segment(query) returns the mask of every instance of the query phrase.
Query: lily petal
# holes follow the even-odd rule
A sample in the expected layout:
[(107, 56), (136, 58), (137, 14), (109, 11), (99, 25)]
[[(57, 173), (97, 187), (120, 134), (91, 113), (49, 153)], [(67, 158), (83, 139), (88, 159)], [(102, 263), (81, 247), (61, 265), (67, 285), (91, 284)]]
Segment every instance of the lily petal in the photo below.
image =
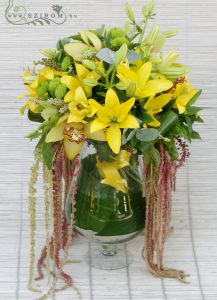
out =
[(151, 62), (147, 62), (143, 64), (139, 69), (137, 73), (139, 86), (141, 89), (143, 86), (148, 80), (150, 76), (152, 68), (152, 64)]
[(61, 83), (65, 84), (70, 90), (73, 89), (75, 89), (80, 86), (78, 79), (72, 76), (66, 75), (67, 76), (63, 76), (61, 79)]
[(81, 80), (87, 77), (90, 72), (89, 71), (86, 67), (81, 64), (77, 63), (75, 63), (76, 72), (79, 79), (80, 80)]
[(101, 120), (98, 119), (100, 118), (96, 118), (95, 121), (94, 119), (90, 125), (90, 133), (93, 133), (102, 129), (107, 128), (105, 127), (109, 126), (109, 124), (101, 121)]
[(109, 145), (112, 150), (115, 154), (118, 154), (120, 150), (121, 144), (121, 131), (118, 125), (117, 124), (113, 124), (113, 125), (109, 127), (106, 133), (106, 137)]
[(100, 130), (95, 132), (91, 132), (90, 129), (91, 123), (87, 123), (89, 124), (86, 124), (84, 130), (85, 136), (89, 139), (95, 140), (98, 141), (106, 141), (106, 136), (104, 130)]
[(118, 65), (117, 70), (117, 75), (120, 80), (124, 82), (128, 82), (135, 81), (136, 83), (137, 79), (137, 76), (135, 72), (123, 65)]
[(135, 98), (130, 98), (130, 99), (124, 102), (120, 105), (119, 113), (118, 122), (122, 122), (126, 117), (129, 112), (133, 106), (135, 102)]
[(161, 95), (157, 97), (153, 98), (154, 97), (149, 98), (147, 102), (146, 103), (145, 102), (144, 109), (149, 110), (153, 110), (153, 111), (161, 109), (163, 107), (171, 100), (172, 96), (171, 94), (165, 94)]
[(120, 104), (118, 97), (116, 93), (113, 89), (109, 88), (106, 94), (105, 101), (105, 106), (113, 109), (114, 107), (117, 108), (121, 105)]
[(143, 84), (143, 90), (151, 90), (156, 93), (155, 94), (165, 91), (169, 89), (173, 86), (173, 82), (169, 80), (165, 80), (159, 79), (160, 80), (156, 79), (158, 80), (152, 80), (148, 81), (144, 86)]
[(138, 122), (137, 119), (133, 116), (129, 114), (128, 114), (126, 118), (121, 122), (119, 123), (119, 127), (122, 128), (138, 128), (140, 127)]

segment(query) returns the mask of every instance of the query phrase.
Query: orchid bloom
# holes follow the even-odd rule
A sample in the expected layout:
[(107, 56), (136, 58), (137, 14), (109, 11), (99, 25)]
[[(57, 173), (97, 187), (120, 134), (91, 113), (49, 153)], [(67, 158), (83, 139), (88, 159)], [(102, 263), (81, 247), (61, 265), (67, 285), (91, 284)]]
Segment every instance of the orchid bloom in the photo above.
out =
[(82, 122), (85, 117), (91, 117), (96, 113), (97, 109), (90, 105), (91, 99), (88, 100), (83, 89), (81, 87), (77, 87), (79, 88), (76, 88), (73, 101), (70, 102), (68, 106), (70, 112), (67, 123), (76, 122)]
[(119, 153), (121, 145), (121, 132), (120, 128), (138, 128), (139, 124), (136, 118), (129, 114), (130, 109), (132, 108), (135, 102), (135, 98), (132, 98), (122, 103), (121, 104), (117, 95), (113, 89), (109, 89), (106, 94), (105, 101), (105, 106), (101, 105), (94, 100), (91, 101), (91, 105), (97, 108), (97, 119), (93, 120), (90, 126), (90, 132), (94, 133), (100, 130), (108, 127), (106, 134), (106, 138), (110, 147), (115, 154)]
[(188, 103), (192, 98), (198, 91), (197, 89), (196, 89), (191, 85), (185, 81), (181, 83), (179, 83), (177, 84), (175, 89), (176, 90), (172, 92), (172, 97), (176, 99), (174, 104), (173, 107), (178, 109), (179, 113), (179, 114), (183, 114), (185, 111), (186, 106)]
[(157, 79), (151, 80), (149, 79), (151, 74), (152, 67), (152, 63), (151, 62), (147, 62), (143, 64), (138, 68), (130, 68), (126, 66), (120, 64), (117, 68), (117, 76), (120, 80), (121, 82), (131, 84), (131, 83), (135, 84), (135, 96), (137, 99), (141, 99), (147, 97), (154, 96), (157, 94), (170, 89), (173, 85), (173, 83), (169, 80), (161, 78), (162, 79)]
[[(148, 123), (149, 126), (156, 127), (160, 126), (160, 122), (153, 116), (160, 112), (161, 112), (163, 107), (171, 100), (172, 96), (171, 94), (163, 94), (157, 97), (150, 97), (143, 107), (146, 112), (146, 113), (154, 120)], [(143, 127), (147, 127), (146, 123), (145, 125), (144, 123)]]
[(46, 143), (56, 142), (59, 141), (63, 141), (65, 153), (70, 160), (74, 159), (80, 152), (82, 148), (85, 138), (93, 139), (99, 141), (106, 141), (105, 133), (101, 130), (94, 134), (90, 132), (90, 125), (88, 124), (85, 125), (81, 123), (76, 123), (58, 122), (56, 126), (52, 128), (51, 129), (47, 135), (46, 139)]

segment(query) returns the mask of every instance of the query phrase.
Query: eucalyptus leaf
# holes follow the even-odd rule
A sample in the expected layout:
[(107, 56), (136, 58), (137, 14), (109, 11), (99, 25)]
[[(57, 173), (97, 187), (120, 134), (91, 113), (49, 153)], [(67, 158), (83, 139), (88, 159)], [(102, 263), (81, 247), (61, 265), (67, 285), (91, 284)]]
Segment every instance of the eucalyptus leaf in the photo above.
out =
[(116, 56), (114, 52), (108, 48), (103, 48), (97, 52), (96, 57), (112, 65), (115, 64), (116, 58)]
[(127, 53), (127, 55), (126, 56), (129, 62), (130, 63), (134, 62), (141, 58), (141, 54), (138, 53), (132, 50), (128, 50)]
[(151, 142), (155, 140), (159, 137), (160, 134), (158, 130), (153, 128), (141, 128), (136, 130), (136, 138), (141, 141), (144, 142)]

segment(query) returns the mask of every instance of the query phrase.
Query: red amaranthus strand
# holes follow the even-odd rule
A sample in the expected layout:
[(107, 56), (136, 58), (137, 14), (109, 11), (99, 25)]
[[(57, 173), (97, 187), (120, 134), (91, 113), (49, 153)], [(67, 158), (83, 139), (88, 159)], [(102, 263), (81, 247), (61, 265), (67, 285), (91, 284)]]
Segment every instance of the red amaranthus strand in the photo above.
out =
[(152, 164), (144, 167), (146, 179), (146, 212), (145, 235), (145, 246), (142, 254), (150, 271), (156, 276), (161, 277), (176, 278), (185, 283), (185, 279), (187, 275), (182, 271), (173, 269), (168, 269), (164, 267), (163, 262), (164, 245), (170, 229), (171, 209), (171, 194), (174, 189), (175, 191), (176, 163), (171, 161), (170, 157), (163, 144), (160, 145), (161, 164), (157, 167)]
[[(74, 287), (73, 282), (72, 277), (63, 271), (63, 264), (67, 257), (67, 253), (71, 243), (72, 239), (75, 234), (72, 226), (74, 222), (68, 222), (66, 218), (65, 210), (66, 206), (66, 197), (72, 182), (74, 183), (73, 189), (74, 189), (72, 202), (75, 202), (74, 195), (75, 197), (76, 189), (77, 176), (79, 175), (80, 163), (79, 157), (72, 161), (67, 160), (66, 156), (62, 147), (60, 143), (56, 143), (53, 148), (54, 152), (54, 157), (52, 169), (52, 197), (53, 205), (52, 203), (53, 211), (53, 235), (50, 240), (49, 248), (50, 256), (53, 260), (55, 264), (57, 270), (57, 274), (52, 275), (56, 277), (55, 279), (56, 281), (58, 277), (62, 277), (66, 283), (63, 287), (55, 291), (65, 290), (64, 289), (71, 286), (73, 286), (79, 295), (79, 291)], [(38, 277), (36, 280), (42, 279), (44, 276), (42, 269), (44, 266), (44, 261), (47, 255), (47, 251), (46, 246), (42, 249), (40, 257), (38, 261)], [(63, 261), (60, 257), (60, 251), (62, 248), (66, 253)], [(64, 179), (64, 193), (63, 194), (62, 188), (62, 182)], [(64, 196), (64, 201), (62, 204), (62, 193)]]

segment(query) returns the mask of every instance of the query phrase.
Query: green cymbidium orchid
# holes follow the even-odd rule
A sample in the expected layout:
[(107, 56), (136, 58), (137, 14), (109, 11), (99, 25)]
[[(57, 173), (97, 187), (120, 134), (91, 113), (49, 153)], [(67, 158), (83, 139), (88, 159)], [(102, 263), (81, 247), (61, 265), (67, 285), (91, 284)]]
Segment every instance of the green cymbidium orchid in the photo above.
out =
[(84, 125), (83, 123), (76, 123), (58, 122), (56, 126), (52, 128), (51, 129), (47, 135), (46, 139), (46, 143), (56, 142), (59, 141), (63, 141), (65, 153), (70, 160), (74, 159), (80, 152), (82, 148), (84, 142), (86, 138), (93, 139), (99, 141), (106, 141), (105, 134), (102, 130), (94, 134), (90, 132), (90, 128), (89, 124)]
[(136, 118), (129, 114), (130, 109), (132, 108), (135, 102), (135, 98), (132, 98), (122, 103), (121, 104), (117, 95), (113, 89), (109, 89), (106, 94), (105, 101), (105, 106), (100, 105), (99, 103), (92, 99), (90, 105), (97, 109), (97, 118), (93, 120), (90, 126), (90, 132), (94, 133), (100, 130), (108, 127), (106, 134), (106, 138), (110, 147), (115, 154), (119, 153), (121, 145), (121, 128), (138, 128), (139, 124)]
[[(139, 67), (134, 69), (123, 65), (119, 65), (117, 68), (117, 76), (120, 80), (121, 82), (130, 84), (134, 83), (136, 88), (135, 91), (135, 96), (137, 99), (141, 99), (147, 97), (154, 96), (159, 93), (169, 90), (173, 85), (174, 84), (170, 81), (166, 79), (157, 79), (151, 80), (149, 79), (151, 74), (152, 67), (152, 63), (150, 62), (146, 62)], [(126, 85), (126, 89), (128, 88)]]

